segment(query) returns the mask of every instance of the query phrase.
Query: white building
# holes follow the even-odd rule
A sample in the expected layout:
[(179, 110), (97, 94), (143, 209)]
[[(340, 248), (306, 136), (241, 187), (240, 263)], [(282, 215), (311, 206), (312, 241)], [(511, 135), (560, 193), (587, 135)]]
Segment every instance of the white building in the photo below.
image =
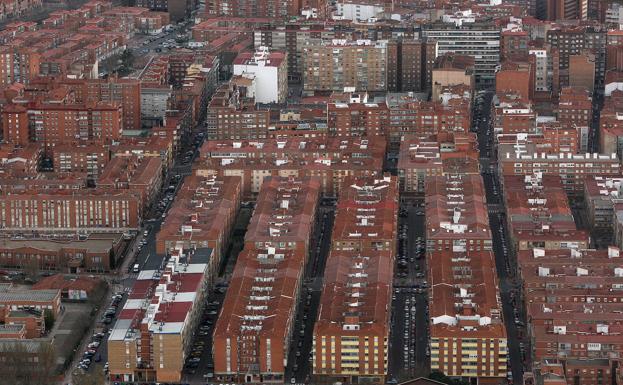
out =
[(357, 21), (366, 21), (370, 19), (377, 18), (383, 14), (385, 10), (382, 4), (353, 3), (345, 1), (337, 3), (337, 9), (336, 13), (339, 18), (342, 19)]
[(536, 69), (535, 74), (535, 91), (549, 91), (551, 88), (550, 77), (548, 71), (548, 63), (547, 50), (543, 48), (544, 49), (530, 49), (529, 54), (535, 56), (535, 64)]
[(495, 83), (495, 73), (500, 61), (500, 30), (491, 28), (477, 23), (466, 23), (461, 26), (457, 26), (453, 23), (432, 24), (429, 29), (421, 31), (426, 39), (436, 41), (437, 43), (436, 57), (442, 56), (447, 53), (451, 53), (461, 55), (466, 55), (474, 57), (474, 72), (476, 84), (479, 88), (491, 86)]
[(233, 74), (255, 79), (255, 100), (259, 103), (285, 103), (288, 91), (287, 84), (287, 61), (285, 52), (269, 51), (268, 47), (259, 47), (255, 53), (242, 52), (233, 62)]

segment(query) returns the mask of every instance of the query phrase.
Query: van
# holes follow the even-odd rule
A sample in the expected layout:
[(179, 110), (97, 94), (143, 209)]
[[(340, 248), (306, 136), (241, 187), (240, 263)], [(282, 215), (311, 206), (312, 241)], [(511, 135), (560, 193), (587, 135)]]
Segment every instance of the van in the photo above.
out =
[(143, 236), (146, 237), (147, 237), (149, 233), (146, 229), (143, 233)]
[(138, 273), (140, 271), (139, 264), (135, 264), (133, 267), (133, 271), (134, 273)]

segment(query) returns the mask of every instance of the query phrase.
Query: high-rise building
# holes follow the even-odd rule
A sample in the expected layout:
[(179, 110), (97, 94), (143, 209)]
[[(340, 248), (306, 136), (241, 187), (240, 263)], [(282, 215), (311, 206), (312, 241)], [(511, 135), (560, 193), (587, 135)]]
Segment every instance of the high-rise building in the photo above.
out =
[(347, 87), (358, 91), (387, 91), (387, 41), (358, 40), (354, 41), (334, 39), (331, 43), (318, 41), (311, 41), (303, 49), (303, 86), (305, 91), (344, 91)]
[(448, 53), (459, 55), (466, 55), (474, 57), (474, 72), (476, 85), (480, 87), (485, 87), (493, 85), (495, 81), (495, 72), (500, 60), (500, 30), (492, 26), (476, 23), (464, 23), (461, 27), (457, 27), (452, 23), (437, 23), (427, 26), (422, 32), (423, 36), (429, 41), (434, 41), (437, 43), (436, 48), (436, 56), (442, 56)]

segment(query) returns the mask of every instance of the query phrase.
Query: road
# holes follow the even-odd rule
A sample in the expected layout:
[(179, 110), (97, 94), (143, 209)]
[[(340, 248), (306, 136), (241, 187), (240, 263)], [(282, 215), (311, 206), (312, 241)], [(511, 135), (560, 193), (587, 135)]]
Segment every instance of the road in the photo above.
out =
[(331, 234), (335, 212), (332, 206), (325, 206), (320, 208), (311, 245), (311, 255), (306, 268), (304, 282), (300, 294), (292, 339), (288, 356), (288, 363), (285, 374), (285, 383), (290, 383), (294, 377), (296, 383), (307, 382), (311, 378), (312, 368), (312, 361), (311, 357), (313, 328), (318, 313), (322, 288), (325, 264), (331, 245)]
[(429, 339), (428, 323), (427, 290), (422, 286), (426, 280), (426, 263), (424, 250), (425, 244), (425, 218), (422, 214), (424, 209), (420, 205), (423, 201), (415, 201), (416, 207), (410, 202), (401, 204), (401, 212), (407, 214), (399, 217), (399, 246), (397, 262), (395, 270), (394, 289), (392, 296), (392, 310), (391, 329), (389, 348), (389, 362), (388, 379), (402, 381), (415, 377), (426, 376), (430, 368), (428, 356), (426, 355)]
[(497, 172), (495, 155), (492, 149), (492, 140), (493, 136), (491, 124), (490, 105), (493, 94), (489, 92), (484, 95), (482, 104), (475, 107), (474, 114), (474, 120), (479, 142), (479, 147), (481, 154), (481, 171), (485, 187), (488, 206), (490, 225), (493, 237), (493, 248), (499, 281), (499, 287), (502, 305), (503, 315), (507, 331), (510, 368), (512, 375), (512, 382), (516, 385), (521, 384), (524, 370), (519, 338), (524, 336), (525, 330), (514, 322), (516, 317), (525, 325), (525, 317), (519, 297), (520, 290), (516, 280), (517, 263), (511, 251), (506, 223), (499, 176)]

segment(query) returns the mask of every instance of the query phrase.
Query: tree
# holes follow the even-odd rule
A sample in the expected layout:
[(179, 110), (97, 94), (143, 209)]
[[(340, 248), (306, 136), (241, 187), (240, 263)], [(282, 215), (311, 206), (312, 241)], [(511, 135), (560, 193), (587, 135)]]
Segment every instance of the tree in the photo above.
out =
[(102, 365), (95, 365), (87, 372), (85, 372), (78, 370), (72, 373), (72, 380), (74, 385), (103, 385), (105, 382), (105, 377), (103, 371)]
[(46, 331), (50, 331), (53, 328), (55, 321), (54, 315), (50, 309), (45, 309), (44, 312), (44, 319), (46, 330)]
[(27, 277), (33, 280), (36, 280), (38, 276), (40, 268), (39, 269), (39, 264), (36, 258), (30, 258), (26, 263), (24, 266), (24, 272), (26, 276)]
[(0, 350), (0, 385), (52, 385), (56, 383), (56, 364), (57, 358), (55, 350), (52, 344), (47, 342), (40, 342), (34, 350), (26, 346), (29, 344), (38, 344), (34, 341), (14, 341), (16, 342), (3, 344)]
[(469, 385), (469, 382), (464, 381), (459, 379), (453, 379), (447, 376), (443, 373), (439, 371), (432, 371), (429, 376), (429, 379), (444, 383), (450, 385)]

